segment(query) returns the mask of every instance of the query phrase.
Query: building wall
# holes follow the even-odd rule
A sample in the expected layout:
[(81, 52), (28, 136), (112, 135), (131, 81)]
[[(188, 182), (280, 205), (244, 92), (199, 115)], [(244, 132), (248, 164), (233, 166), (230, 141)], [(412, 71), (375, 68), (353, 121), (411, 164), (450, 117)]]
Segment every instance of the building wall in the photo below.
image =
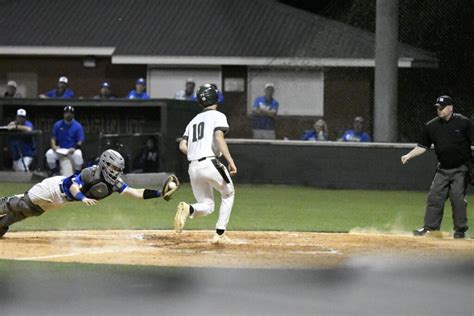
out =
[[(127, 95), (130, 90), (134, 89), (134, 82), (139, 77), (146, 77), (146, 66), (138, 65), (112, 65), (109, 58), (96, 58), (96, 68), (84, 68), (82, 64), (83, 58), (76, 57), (72, 58), (30, 57), (1, 57), (0, 60), (0, 91), (3, 95), (4, 89), (1, 88), (5, 86), (8, 80), (15, 80), (21, 87), (20, 91), (28, 97), (34, 97), (51, 89), (56, 87), (59, 76), (64, 75), (68, 77), (71, 88), (75, 91), (76, 97), (81, 97), (88, 98), (98, 94), (101, 81), (107, 81), (111, 83), (113, 88), (113, 93), (118, 97), (123, 97)], [(29, 83), (25, 86), (23, 78)]]
[(209, 68), (170, 68), (154, 67), (150, 66), (148, 70), (148, 76), (149, 80), (150, 92), (152, 98), (174, 98), (176, 92), (184, 89), (186, 80), (192, 78), (196, 84), (196, 89), (201, 85), (207, 83), (216, 83), (220, 89), (221, 85), (221, 67)]
[(372, 133), (373, 99), (373, 68), (328, 68), (325, 73), (324, 119), (328, 125), (329, 133), (331, 139), (336, 139), (340, 137), (346, 129), (351, 128), (353, 120), (356, 116), (360, 116), (364, 117), (366, 130)]

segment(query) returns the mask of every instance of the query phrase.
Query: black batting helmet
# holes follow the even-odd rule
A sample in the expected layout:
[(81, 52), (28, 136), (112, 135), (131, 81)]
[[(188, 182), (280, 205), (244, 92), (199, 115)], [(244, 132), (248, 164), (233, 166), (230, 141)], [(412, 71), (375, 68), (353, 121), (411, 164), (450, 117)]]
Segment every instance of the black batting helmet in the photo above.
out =
[(205, 84), (201, 86), (200, 86), (197, 92), (197, 100), (200, 105), (204, 107), (210, 106), (216, 104), (218, 104), (218, 91), (216, 86), (212, 84)]

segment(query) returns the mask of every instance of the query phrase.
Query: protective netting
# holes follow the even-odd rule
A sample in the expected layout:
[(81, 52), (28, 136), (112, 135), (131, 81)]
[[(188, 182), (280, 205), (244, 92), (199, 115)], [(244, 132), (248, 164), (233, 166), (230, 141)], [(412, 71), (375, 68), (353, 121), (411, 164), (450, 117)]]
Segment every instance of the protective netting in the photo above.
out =
[[(416, 141), (419, 130), (424, 123), (436, 114), (431, 106), (439, 95), (448, 94), (453, 98), (455, 105), (455, 111), (463, 114), (469, 117), (474, 115), (474, 106), (473, 102), (474, 92), (474, 82), (473, 78), (474, 68), (474, 2), (467, 0), (446, 1), (442, 0), (399, 0), (399, 38), (400, 42), (435, 53), (439, 61), (437, 69), (422, 68), (399, 69), (398, 118), (399, 141)], [(349, 2), (336, 1), (331, 3), (321, 14), (350, 25), (375, 32), (375, 22), (376, 0), (354, 0)]]

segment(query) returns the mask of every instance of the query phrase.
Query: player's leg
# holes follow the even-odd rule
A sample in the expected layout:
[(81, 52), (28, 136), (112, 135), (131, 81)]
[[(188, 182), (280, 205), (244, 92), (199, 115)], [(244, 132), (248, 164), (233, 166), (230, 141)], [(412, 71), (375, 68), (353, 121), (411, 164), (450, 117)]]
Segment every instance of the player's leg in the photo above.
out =
[(48, 167), (49, 168), (51, 173), (54, 174), (59, 174), (59, 169), (57, 165), (57, 160), (58, 162), (59, 158), (56, 152), (52, 151), (54, 150), (50, 148), (46, 153), (45, 155)]
[(75, 173), (79, 172), (82, 168), (83, 162), (83, 157), (82, 152), (80, 149), (76, 149), (70, 158), (74, 169), (74, 173)]
[(440, 229), (442, 219), (444, 211), (444, 207), (446, 200), (448, 196), (449, 188), (450, 176), (446, 171), (442, 169), (438, 169), (436, 172), (428, 195), (423, 227), (419, 229), (414, 231), (414, 234), (418, 236), (425, 235), (428, 231)]
[(190, 217), (192, 218), (209, 215), (214, 211), (214, 207), (213, 192), (206, 175), (206, 168), (202, 168), (202, 162), (199, 166), (197, 162), (191, 164), (189, 168), (190, 181), (193, 193), (197, 203), (191, 205), (185, 202), (180, 202), (178, 205), (174, 223), (175, 231), (179, 233), (181, 232), (185, 224), (186, 220)]
[(37, 206), (32, 203), (27, 194), (22, 195), (17, 195), (0, 199), (0, 239), (6, 233), (11, 225), (15, 223), (23, 220), (29, 217), (38, 216), (44, 213), (44, 210)]
[(66, 178), (62, 176), (56, 176), (45, 179), (41, 182), (33, 186), (27, 193), (29, 197), (33, 204), (38, 206), (45, 210), (49, 210), (63, 206), (68, 201), (65, 195), (61, 190), (62, 181)]
[(465, 233), (468, 229), (467, 220), (467, 200), (465, 199), (466, 195), (467, 185), (467, 167), (463, 166), (456, 170), (452, 176), (449, 193), (450, 202), (452, 207), (454, 228), (454, 238), (464, 238)]
[(216, 224), (216, 233), (213, 238), (213, 243), (225, 243), (230, 241), (225, 235), (226, 228), (229, 221), (233, 206), (235, 194), (234, 186), (232, 180), (228, 171), (224, 166), (219, 163), (213, 164), (214, 170), (212, 170), (213, 174), (212, 178), (210, 182), (213, 188), (217, 190), (221, 195), (221, 203), (219, 211), (219, 215), (218, 220)]

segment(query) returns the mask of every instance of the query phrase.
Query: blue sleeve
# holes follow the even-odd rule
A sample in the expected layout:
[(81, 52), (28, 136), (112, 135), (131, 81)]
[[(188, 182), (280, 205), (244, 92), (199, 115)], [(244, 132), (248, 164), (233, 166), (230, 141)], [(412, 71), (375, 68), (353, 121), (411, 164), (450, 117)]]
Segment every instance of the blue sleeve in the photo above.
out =
[(253, 108), (257, 109), (259, 108), (259, 104), (261, 101), (260, 99), (262, 98), (258, 97), (257, 97), (254, 102), (253, 107)]
[(148, 93), (145, 92), (143, 96), (143, 99), (150, 99), (150, 95), (149, 97)]
[(113, 190), (121, 194), (122, 193), (129, 187), (127, 183), (125, 183), (121, 178), (115, 185), (113, 188)]
[(279, 106), (279, 102), (275, 100), (273, 100), (271, 109), (274, 110), (278, 110)]
[(126, 98), (129, 99), (135, 98), (134, 97), (134, 91), (133, 90), (129, 92)]
[(78, 128), (76, 134), (76, 142), (84, 142), (85, 138), (84, 136), (84, 132), (83, 128), (81, 124), (78, 124)]
[(224, 97), (223, 93), (219, 90), (218, 91), (218, 103), (220, 104), (224, 102)]
[(369, 134), (368, 133), (364, 133), (361, 140), (363, 142), (371, 142), (371, 138)]
[(57, 139), (58, 137), (57, 132), (58, 134), (58, 125), (60, 124), (56, 123), (53, 125), (52, 134), (52, 138)]
[(56, 90), (54, 89), (52, 90), (51, 90), (45, 93), (46, 96), (49, 97), (56, 97)]
[(347, 137), (349, 133), (349, 131), (345, 131), (342, 137), (341, 138), (342, 141), (347, 141)]
[(64, 94), (63, 97), (64, 98), (69, 98), (67, 99), (74, 98), (75, 96), (75, 95), (73, 91), (74, 90), (68, 89), (67, 89)]
[(30, 127), (32, 129), (33, 129), (33, 125), (32, 122), (28, 121), (26, 121), (25, 124), (25, 126)]
[(81, 173), (80, 172), (77, 176), (73, 177), (72, 182), (78, 184), (81, 188), (84, 184), (84, 182), (81, 177)]

